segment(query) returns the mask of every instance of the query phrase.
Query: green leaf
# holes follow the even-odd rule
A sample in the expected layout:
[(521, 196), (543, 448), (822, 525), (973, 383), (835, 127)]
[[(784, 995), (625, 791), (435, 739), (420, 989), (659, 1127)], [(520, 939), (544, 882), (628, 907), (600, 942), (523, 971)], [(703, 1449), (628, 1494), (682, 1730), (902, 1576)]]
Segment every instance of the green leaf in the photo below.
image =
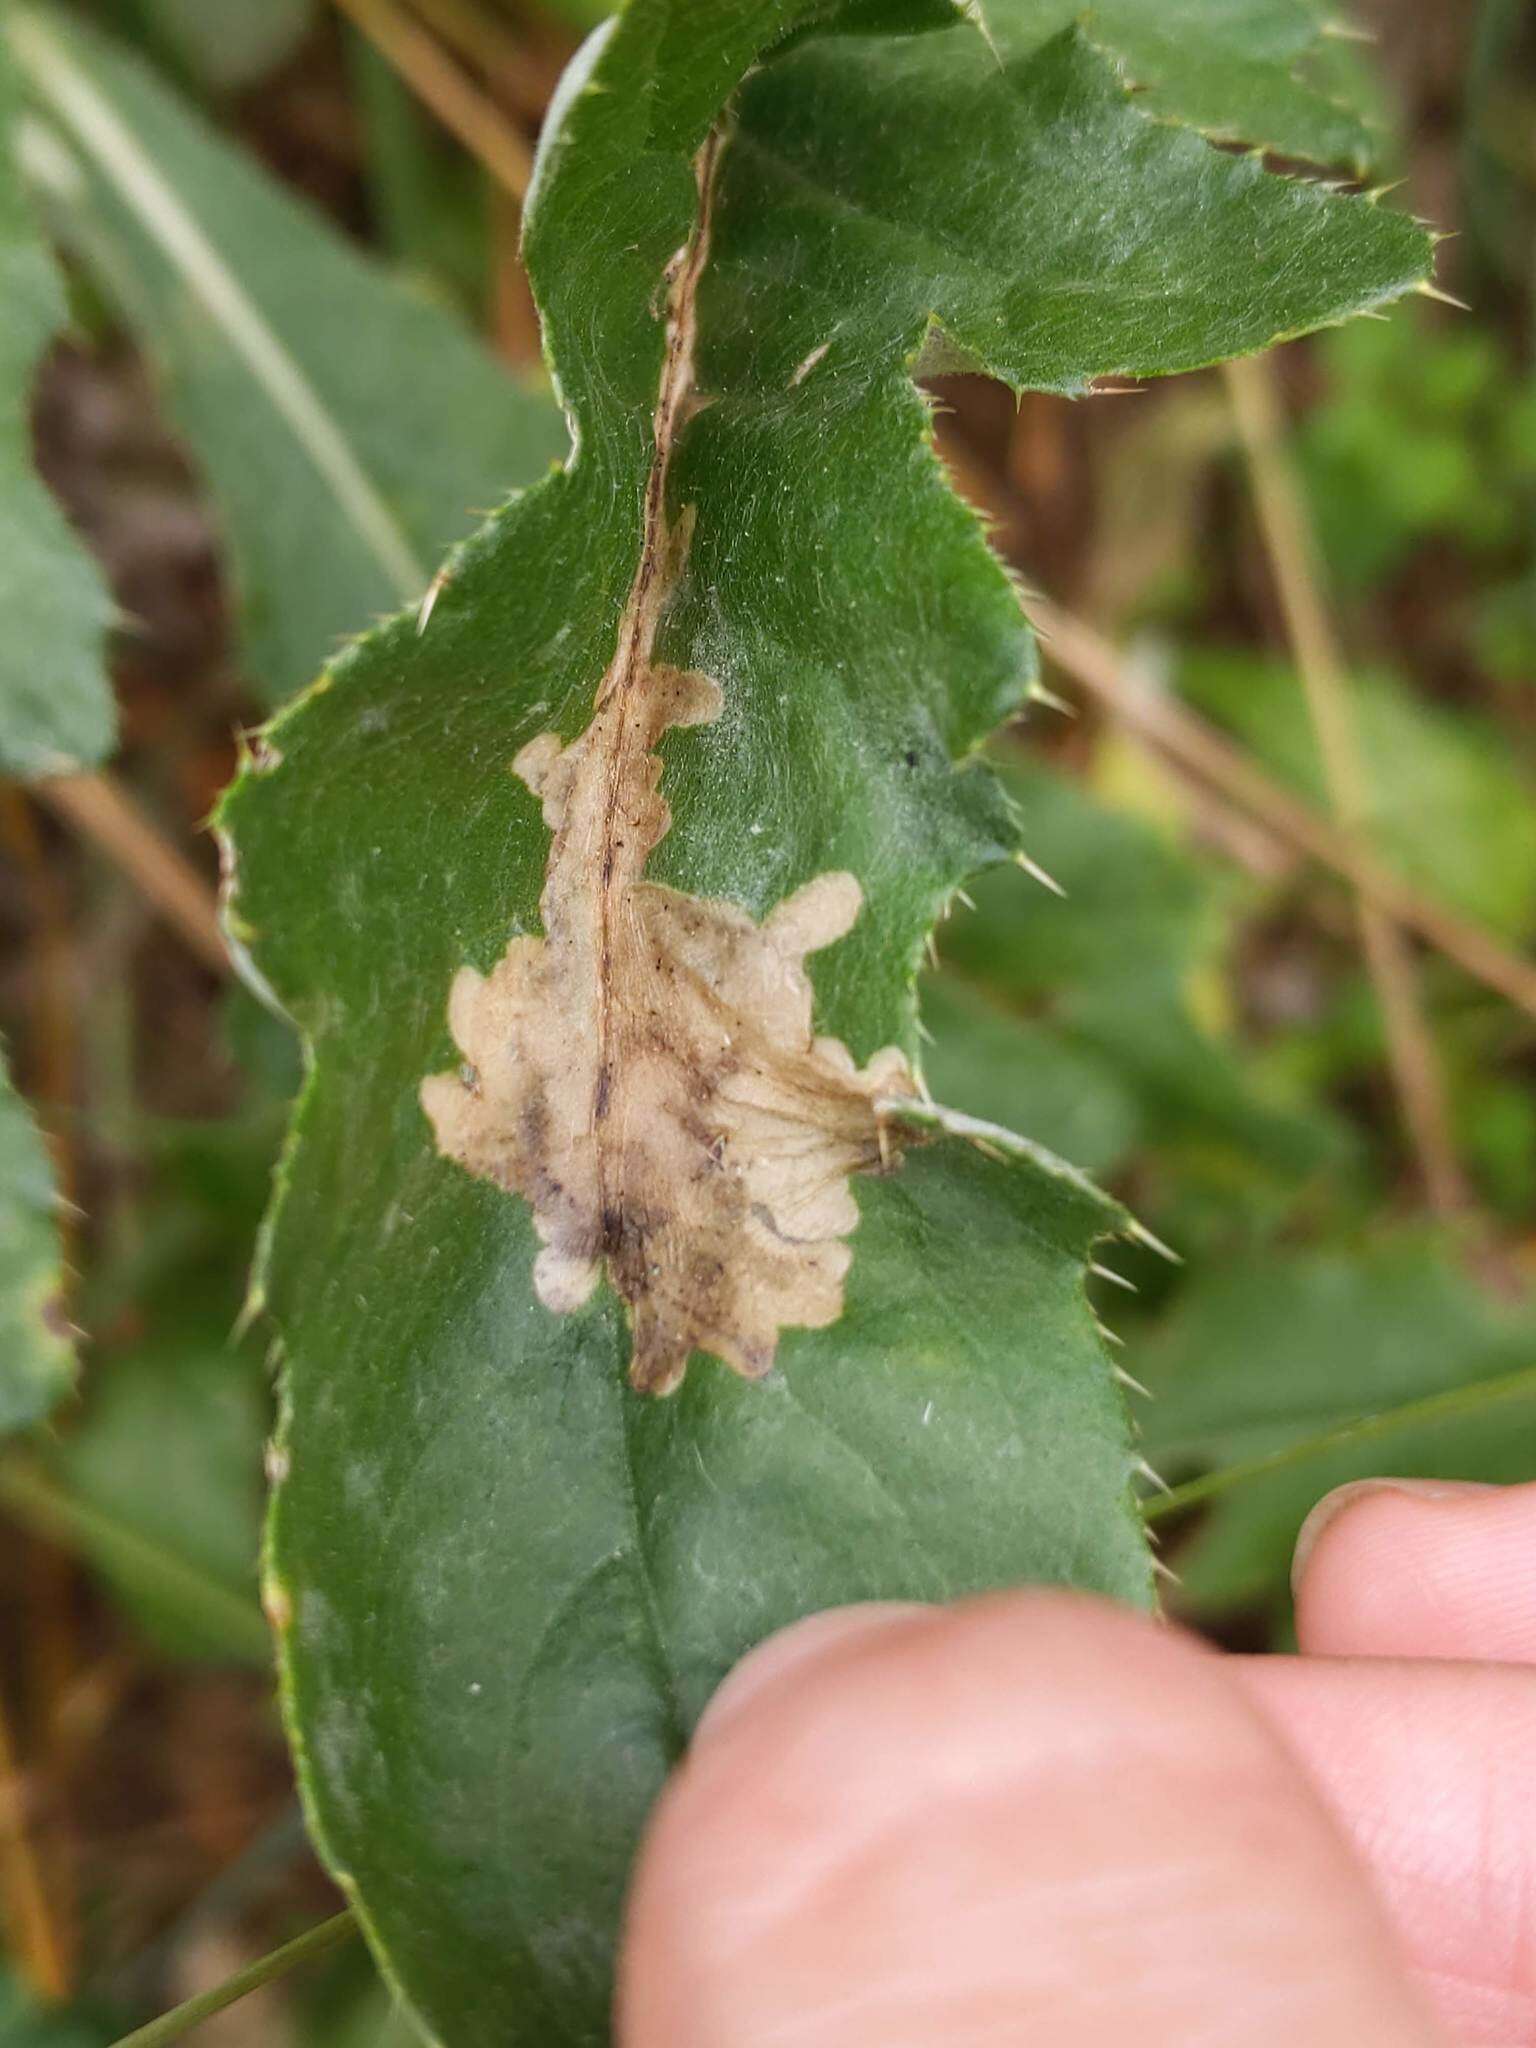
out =
[(118, 2029), (86, 2012), (40, 2007), (6, 1966), (0, 1962), (0, 2040), (6, 2048), (110, 2048)]
[(347, 35), (348, 69), (364, 139), (370, 209), (379, 236), (402, 271), (427, 287), (451, 289), (456, 304), (472, 309), (484, 299), (490, 261), (487, 181), (478, 163), (467, 155), (445, 153), (435, 122), (393, 66), (358, 32)]
[(918, 966), (932, 921), (968, 872), (1017, 848), (1018, 819), (991, 775), (965, 760), (1029, 691), (1034, 651), (1012, 586), (942, 478), (909, 373), (926, 342), (1016, 382), (1077, 391), (1111, 369), (1176, 370), (1410, 290), (1427, 252), (1411, 223), (1266, 173), (1140, 111), (1104, 57), (1074, 31), (1000, 65), (972, 20), (904, 38), (874, 32), (913, 7), (839, 9), (854, 35), (795, 34), (829, 11), (808, 0), (639, 0), (580, 57), (550, 117), (526, 224), (526, 251), (577, 452), (457, 552), (427, 629), (402, 616), (355, 645), (266, 736), (221, 815), (238, 855), (235, 919), (260, 973), (309, 1036), (310, 1070), (270, 1230), (263, 1286), (286, 1350), (285, 1417), (269, 1557), (290, 1721), (315, 1834), (414, 2008), (454, 2046), (605, 2039), (616, 1913), (641, 1819), (722, 1673), (764, 1633), (816, 1607), (888, 1594), (935, 1598), (1027, 1578), (1150, 1600), (1125, 1414), (1083, 1290), (1089, 1246), (1127, 1219), (1077, 1174), (1026, 1142), (931, 1111), (909, 1093)]
[(44, 1145), (28, 1111), (0, 1069), (0, 1436), (22, 1428), (46, 1414), (73, 1382), (74, 1361), (63, 1310), (61, 1256), (57, 1224), (58, 1198)]
[(1445, 328), (1424, 318), (1358, 325), (1328, 336), (1320, 352), (1328, 387), (1326, 398), (1305, 418), (1298, 437), (1321, 553), (1335, 587), (1366, 593), (1405, 568), (1416, 548), (1440, 534), (1501, 561), (1530, 527), (1521, 496), (1536, 479), (1536, 450), (1522, 447), (1518, 388), (1495, 336), (1468, 326)]
[[(1380, 117), (1374, 92), (1340, 53), (1336, 10), (1315, 0), (1157, 0), (1098, 0), (1085, 17), (1089, 36), (1116, 59), (1126, 77), (1145, 92), (1147, 105), (1220, 141), (1251, 144), (1318, 165), (1344, 165), (1363, 175), (1381, 148)], [(1003, 60), (1032, 52), (1047, 35), (1070, 26), (1085, 14), (1077, 0), (973, 0)]]
[(265, 1664), (270, 1652), (269, 1634), (259, 1606), (205, 1571), (201, 1562), (165, 1547), (133, 1526), (67, 1493), (30, 1457), (13, 1457), (0, 1463), (0, 1506), (11, 1521), (92, 1561), (141, 1614), (154, 1613), (157, 1627), (171, 1618), (178, 1647), (195, 1647), (195, 1653)]
[[(151, 1311), (155, 1326), (140, 1344), (116, 1354), (93, 1375), (85, 1414), (56, 1451), (52, 1463), (75, 1504), (87, 1512), (81, 1543), (140, 1627), (170, 1656), (251, 1655), (251, 1628), (225, 1618), (255, 1607), (262, 1490), (262, 1451), (269, 1420), (258, 1364), (247, 1352), (236, 1351), (208, 1314), (182, 1308), (180, 1314)], [(139, 1561), (144, 1547), (181, 1562), (229, 1600), (207, 1598), (193, 1606)], [(95, 1529), (128, 1528), (136, 1541), (128, 1547), (92, 1538)]]
[(222, 0), (213, 8), (203, 0), (142, 0), (149, 27), (200, 82), (217, 91), (231, 91), (251, 86), (292, 56), (315, 22), (316, 0)]
[[(1138, 1348), (1137, 1371), (1157, 1396), (1142, 1412), (1148, 1459), (1166, 1479), (1244, 1462), (1378, 1411), (1529, 1366), (1536, 1358), (1536, 1307), (1502, 1305), (1423, 1236), (1405, 1236), (1341, 1252), (1267, 1252), (1194, 1280), (1182, 1293), (1163, 1330)], [(1338, 1448), (1297, 1466), (1254, 1478), (1220, 1498), (1176, 1560), (1184, 1601), (1203, 1612), (1284, 1598), (1291, 1550), (1304, 1515), (1325, 1491), (1350, 1479), (1382, 1472), (1509, 1482), (1536, 1479), (1536, 1430), (1514, 1420), (1508, 1406), (1490, 1409)]]
[[(0, 1463), (0, 1505), (12, 1520), (70, 1548), (96, 1569), (132, 1619), (166, 1655), (270, 1662), (270, 1641), (256, 1598), (263, 1450), (270, 1423), (271, 1391), (254, 1345), (235, 1343), (241, 1290), (280, 1132), (271, 1101), (240, 1117), (207, 1123), (116, 1125), (109, 1134), (137, 1189), (131, 1231), (98, 1230), (88, 1269), (71, 1293), (71, 1308), (90, 1335), (90, 1368), (65, 1430)], [(0, 1373), (24, 1355), (24, 1346), (7, 1344)], [(19, 1419), (31, 1419), (47, 1405), (34, 1394)], [(0, 1391), (0, 1427), (6, 1422), (6, 1389)], [(8, 1272), (0, 1298), (15, 1300)]]
[(30, 86), (74, 154), (47, 186), (60, 232), (106, 287), (158, 368), (169, 414), (201, 467), (225, 531), (250, 675), (273, 702), (310, 680), (339, 641), (382, 613), (422, 598), (441, 552), (482, 514), (540, 473), (564, 442), (554, 408), (500, 370), (445, 309), (394, 281), (206, 127), (138, 62), (58, 17), (19, 9), (9, 19), (10, 44)]
[[(263, 1093), (258, 1080), (241, 1115), (207, 1122), (146, 1122), (113, 1133), (132, 1163), (136, 1195), (132, 1231), (102, 1234), (77, 1296), (76, 1312), (93, 1339), (83, 1393), (68, 1430), (30, 1461), (0, 1473), (0, 1496), (17, 1516), (59, 1536), (95, 1567), (136, 1626), (166, 1655), (270, 1662), (270, 1640), (259, 1613), (257, 1578), (265, 1444), (271, 1424), (272, 1396), (259, 1346), (237, 1340), (242, 1291), (279, 1141), (283, 1096)], [(291, 1052), (283, 1027), (249, 997), (235, 1010), (241, 1042), (259, 1052), (252, 1074), (271, 1064), (277, 1083), (288, 1080), (280, 1055)]]
[(113, 607), (103, 581), (52, 497), (33, 474), (29, 398), (37, 362), (66, 319), (63, 284), (21, 187), (19, 91), (0, 42), (0, 613), (6, 624), (0, 643), (0, 772), (30, 778), (96, 765), (115, 745), (115, 715), (104, 663), (104, 642)]
[[(1073, 781), (1016, 755), (1006, 768), (1006, 786), (1017, 804), (1032, 853), (1065, 894), (1061, 899), (1009, 869), (982, 876), (971, 889), (974, 908), (956, 912), (941, 930), (942, 958), (995, 1004), (1049, 1025), (1056, 1041), (1109, 1081), (1137, 1119), (1125, 1141), (1201, 1149), (1208, 1165), (1233, 1166), (1288, 1181), (1340, 1164), (1344, 1137), (1330, 1121), (1262, 1090), (1233, 1051), (1198, 1022), (1191, 990), (1214, 970), (1225, 927), (1216, 885), (1186, 854), (1142, 820), (1099, 802)], [(945, 1042), (952, 1025), (942, 1014), (927, 1019), (938, 1040), (929, 1073), (951, 1075), (968, 1058), (987, 1076), (988, 1097), (945, 1095), (963, 1107), (1002, 1103), (1001, 1087), (1015, 1068), (994, 1024), (990, 1045)], [(1066, 1155), (1096, 1168), (1111, 1163), (1061, 1142)], [(1029, 1045), (1020, 1040), (1016, 1060), (1030, 1060)], [(1086, 1107), (1094, 1098), (1075, 1089), (1073, 1098)]]
[(1112, 1064), (1049, 1023), (1017, 1016), (988, 992), (951, 973), (927, 978), (922, 991), (922, 1020), (933, 1041), (924, 1056), (925, 1078), (938, 1099), (965, 1113), (1030, 1133), (1087, 1171), (1103, 1175), (1121, 1164), (1143, 1134), (1144, 1124), (1133, 1083), (1125, 1082)]
[[(733, 203), (754, 223), (743, 253), (757, 280), (760, 348), (747, 358), (762, 384), (794, 372), (796, 343), (818, 346), (847, 327), (847, 291), (868, 293), (871, 359), (888, 358), (932, 317), (958, 355), (1016, 386), (1077, 393), (1097, 377), (1192, 369), (1400, 296), (1423, 281), (1428, 240), (1408, 219), (1266, 173), (1256, 158), (1229, 156), (1132, 106), (1106, 59), (1075, 29), (1012, 57), (1004, 69), (976, 35), (954, 30), (904, 41), (816, 39), (754, 75), (741, 96)], [(789, 262), (790, 247), (819, 237), (835, 259), (831, 268)], [(956, 190), (954, 139), (960, 123), (977, 137), (968, 175)], [(754, 290), (723, 261), (724, 289)]]
[(296, 2039), (301, 2048), (421, 2048), (423, 2037), (383, 1980), (361, 1943), (340, 1950), (328, 1969), (311, 1973), (296, 1981), (295, 1989), (302, 1997), (302, 2009), (296, 2017)]

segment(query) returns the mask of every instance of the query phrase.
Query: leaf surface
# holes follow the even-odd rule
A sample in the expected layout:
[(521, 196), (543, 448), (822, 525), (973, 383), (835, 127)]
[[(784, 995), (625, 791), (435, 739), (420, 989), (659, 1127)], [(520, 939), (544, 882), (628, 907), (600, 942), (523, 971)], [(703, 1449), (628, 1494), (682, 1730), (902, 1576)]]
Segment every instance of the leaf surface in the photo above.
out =
[(1072, 0), (975, 0), (976, 9), (1003, 61), (1033, 50), (1045, 36), (1084, 18), (1090, 37), (1115, 58), (1128, 80), (1145, 93), (1148, 106), (1221, 141), (1249, 144), (1318, 165), (1341, 165), (1363, 174), (1379, 151), (1382, 135), (1372, 92), (1341, 56), (1338, 12), (1317, 0), (1161, 0), (1153, 7), (1140, 0), (1098, 0), (1087, 14)]
[(225, 531), (250, 675), (272, 703), (309, 681), (339, 642), (383, 613), (422, 598), (444, 548), (560, 453), (564, 436), (548, 399), (503, 372), (448, 311), (390, 277), (207, 127), (138, 61), (56, 15), (16, 10), (10, 43), (30, 87), (69, 145), (73, 160), (47, 186), (60, 233), (106, 287), (158, 369), (169, 414), (205, 476)]
[(21, 185), (19, 88), (0, 42), (0, 613), (6, 624), (0, 644), (0, 771), (17, 776), (51, 775), (97, 764), (115, 745), (115, 715), (104, 663), (104, 642), (112, 607), (103, 580), (33, 469), (29, 397), (37, 363), (66, 320), (63, 284)]
[[(933, 919), (969, 872), (1017, 848), (1017, 811), (971, 753), (1030, 690), (1034, 650), (1012, 586), (940, 474), (910, 371), (926, 343), (1018, 383), (1077, 390), (1111, 370), (1176, 370), (1411, 289), (1426, 249), (1410, 222), (1282, 180), (1139, 111), (1105, 57), (1074, 30), (1003, 66), (972, 20), (904, 37), (873, 32), (936, 10), (640, 0), (585, 49), (552, 112), (527, 219), (526, 251), (576, 452), (457, 552), (427, 630), (397, 618), (356, 645), (268, 732), (222, 815), (238, 854), (237, 932), (310, 1041), (311, 1068), (271, 1230), (264, 1286), (286, 1349), (285, 1419), (269, 1564), (292, 1725), (313, 1826), (397, 1979), (438, 2037), (456, 2044), (605, 2040), (613, 1926), (641, 1818), (723, 1671), (762, 1634), (814, 1608), (872, 1596), (943, 1597), (1028, 1578), (1150, 1600), (1127, 1422), (1083, 1289), (1088, 1247), (1127, 1219), (1076, 1173), (1023, 1141), (945, 1121), (906, 1094), (900, 1062), (917, 1060), (914, 978)], [(760, 1268), (810, 1244), (818, 1286), (735, 1350), (714, 1311)], [(794, 1154), (819, 1162), (835, 1115), (865, 1171), (795, 1183)], [(630, 1391), (659, 1314), (672, 1317), (664, 1402)], [(718, 1170), (723, 1239), (675, 1225)], [(771, 1151), (788, 1178), (731, 1209)], [(784, 1110), (785, 1071), (817, 1109)]]

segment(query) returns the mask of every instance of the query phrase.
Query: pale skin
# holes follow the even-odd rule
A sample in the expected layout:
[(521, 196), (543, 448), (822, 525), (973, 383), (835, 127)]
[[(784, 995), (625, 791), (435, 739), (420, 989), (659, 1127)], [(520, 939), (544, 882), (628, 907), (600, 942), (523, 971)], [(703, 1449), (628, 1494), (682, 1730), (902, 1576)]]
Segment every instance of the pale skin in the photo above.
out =
[(1536, 2048), (1536, 1489), (1425, 1487), (1385, 1481), (1331, 1495), (1304, 1532), (1296, 1570), (1299, 1657), (1221, 1657), (1181, 1632), (1082, 1596), (1028, 1590), (947, 1608), (865, 1607), (815, 1617), (754, 1651), (721, 1688), (653, 1820), (630, 1899), (620, 1990), (620, 2048), (1154, 2048)]

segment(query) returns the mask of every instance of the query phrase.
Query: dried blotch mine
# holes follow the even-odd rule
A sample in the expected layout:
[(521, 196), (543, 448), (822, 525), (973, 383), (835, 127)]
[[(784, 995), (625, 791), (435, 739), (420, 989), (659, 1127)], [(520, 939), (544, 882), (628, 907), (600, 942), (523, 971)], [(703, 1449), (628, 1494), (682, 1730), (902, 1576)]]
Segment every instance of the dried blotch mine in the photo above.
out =
[(660, 1394), (678, 1386), (693, 1350), (709, 1352), (748, 1377), (770, 1369), (781, 1328), (825, 1325), (839, 1316), (857, 1211), (848, 1178), (887, 1159), (878, 1098), (914, 1089), (900, 1053), (883, 1052), (862, 1073), (838, 1041), (814, 1038), (806, 957), (850, 929), (862, 898), (851, 874), (823, 874), (780, 905), (761, 926), (734, 904), (697, 899), (643, 880), (648, 855), (671, 827), (655, 745), (669, 728), (713, 720), (721, 702), (714, 680), (654, 660), (658, 622), (685, 564), (691, 518), (668, 519), (666, 478), (674, 440), (693, 408), (694, 301), (707, 247), (715, 141), (699, 157), (699, 225), (670, 268), (666, 343), (637, 569), (589, 727), (567, 747), (549, 733), (524, 746), (513, 767), (540, 800), (553, 837), (541, 904), (545, 936), (516, 938), (489, 977), (463, 968), (450, 992), (450, 1025), (465, 1066), (424, 1081), (421, 1097), (442, 1153), (531, 1202), (542, 1247), (533, 1273), (540, 1300), (559, 1313), (581, 1306), (603, 1267), (632, 1314), (634, 1386)]
[[(900, 1055), (880, 1055), (862, 1075), (837, 1041), (813, 1038), (806, 955), (845, 932), (860, 905), (852, 877), (826, 874), (789, 898), (760, 927), (739, 908), (636, 881), (617, 898), (607, 954), (590, 887), (552, 870), (545, 901), (548, 937), (517, 939), (488, 978), (463, 969), (453, 985), (449, 1018), (467, 1070), (427, 1080), (422, 1095), (442, 1152), (531, 1201), (542, 1244), (533, 1275), (541, 1301), (556, 1312), (575, 1309), (588, 1297), (603, 1261), (633, 1320), (632, 1381), (641, 1391), (667, 1393), (681, 1381), (691, 1351), (708, 1351), (749, 1377), (768, 1371), (782, 1326), (822, 1326), (839, 1316), (857, 1211), (847, 1177), (882, 1162), (878, 1095), (911, 1087)], [(540, 757), (546, 808), (569, 804), (585, 783), (595, 728), (563, 753)]]

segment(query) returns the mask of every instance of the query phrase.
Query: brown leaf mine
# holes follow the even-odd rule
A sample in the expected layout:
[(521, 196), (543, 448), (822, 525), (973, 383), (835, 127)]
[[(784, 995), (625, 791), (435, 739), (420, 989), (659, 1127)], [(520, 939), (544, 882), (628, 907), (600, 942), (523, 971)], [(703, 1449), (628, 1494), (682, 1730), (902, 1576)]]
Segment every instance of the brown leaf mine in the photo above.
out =
[[(749, 1377), (769, 1370), (781, 1326), (822, 1326), (838, 1317), (857, 1213), (847, 1176), (882, 1162), (878, 1096), (911, 1086), (900, 1054), (880, 1055), (862, 1075), (838, 1041), (813, 1038), (806, 954), (844, 934), (859, 908), (859, 887), (848, 874), (824, 874), (788, 899), (759, 927), (741, 908), (634, 881), (617, 896), (605, 971), (598, 903), (587, 876), (568, 877), (553, 866), (544, 899), (547, 937), (517, 939), (489, 977), (461, 969), (450, 995), (450, 1023), (467, 1069), (422, 1084), (440, 1151), (531, 1201), (542, 1246), (533, 1271), (539, 1299), (559, 1313), (582, 1305), (603, 1262), (632, 1315), (632, 1382), (642, 1391), (665, 1393), (680, 1383), (691, 1351), (708, 1351)], [(553, 759), (545, 786), (546, 814), (576, 805), (592, 732)]]
[(814, 1037), (807, 956), (847, 933), (861, 908), (859, 883), (848, 873), (823, 874), (783, 901), (760, 926), (736, 904), (695, 898), (642, 879), (648, 856), (671, 827), (655, 745), (668, 728), (712, 721), (721, 704), (715, 681), (653, 660), (658, 621), (685, 562), (691, 518), (668, 521), (665, 486), (672, 443), (693, 407), (694, 300), (707, 249), (709, 198), (717, 142), (701, 153), (699, 226), (671, 268), (666, 349), (638, 567), (590, 726), (568, 746), (546, 733), (521, 749), (514, 771), (539, 798), (553, 838), (541, 901), (544, 936), (516, 938), (488, 977), (464, 967), (451, 986), (448, 1020), (465, 1065), (421, 1084), (440, 1152), (531, 1202), (541, 1246), (533, 1271), (538, 1298), (555, 1313), (572, 1312), (588, 1298), (603, 1267), (632, 1315), (634, 1387), (661, 1394), (679, 1385), (693, 1350), (709, 1352), (749, 1378), (770, 1370), (781, 1328), (825, 1326), (839, 1316), (857, 1211), (848, 1176), (884, 1164), (889, 1151), (878, 1099), (914, 1090), (903, 1056), (888, 1049), (861, 1071), (839, 1041)]

